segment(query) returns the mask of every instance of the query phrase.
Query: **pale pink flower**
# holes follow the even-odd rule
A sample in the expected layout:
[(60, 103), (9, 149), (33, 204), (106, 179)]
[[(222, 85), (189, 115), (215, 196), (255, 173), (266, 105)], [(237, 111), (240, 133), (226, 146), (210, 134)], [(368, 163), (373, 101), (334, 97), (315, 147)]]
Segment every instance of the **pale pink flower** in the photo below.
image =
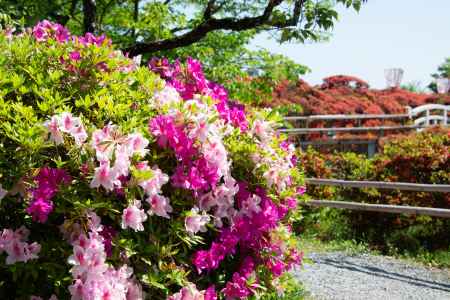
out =
[(258, 195), (253, 194), (253, 195), (242, 202), (242, 205), (241, 212), (246, 215), (251, 217), (253, 213), (258, 213), (262, 210), (261, 209), (260, 205), (261, 199)]
[[(80, 238), (73, 243), (74, 249), (74, 254), (69, 257), (69, 263), (73, 265), (71, 273), (74, 280), (72, 285), (68, 287), (73, 300), (96, 299), (125, 300), (130, 300), (134, 298), (128, 298), (128, 291), (134, 282), (132, 278), (132, 269), (125, 265), (117, 269), (111, 266), (106, 263), (106, 255), (104, 245), (104, 238), (99, 234), (97, 230), (102, 228), (98, 217), (92, 211), (89, 217), (92, 221), (92, 226), (88, 226), (90, 230), (88, 238), (85, 234), (80, 235)], [(139, 288), (134, 288), (133, 293), (139, 297), (135, 300), (141, 299), (136, 291)]]
[(198, 204), (200, 209), (206, 211), (208, 211), (215, 206), (219, 204), (218, 203), (217, 199), (212, 191), (209, 192), (200, 196), (199, 197)]
[(271, 123), (263, 120), (256, 119), (253, 124), (253, 126), (251, 132), (258, 137), (264, 143), (268, 142), (271, 138), (274, 132), (273, 128), (271, 127)]
[(229, 174), (229, 163), (227, 159), (227, 152), (222, 142), (219, 138), (215, 137), (216, 138), (210, 138), (207, 142), (203, 144), (202, 151), (204, 155), (206, 160), (212, 165), (217, 167), (219, 171), (220, 176), (223, 176)]
[(191, 283), (188, 284), (188, 285), (182, 288), (179, 292), (168, 297), (167, 300), (205, 300), (205, 291), (198, 291), (195, 285)]
[(128, 147), (130, 150), (130, 156), (134, 154), (139, 154), (140, 156), (144, 156), (148, 153), (148, 149), (144, 149), (148, 146), (149, 142), (147, 139), (142, 136), (143, 135), (139, 133), (135, 133), (133, 134), (128, 135), (127, 142)]
[(142, 290), (142, 286), (136, 281), (130, 281), (132, 280), (128, 281), (127, 289), (126, 300), (140, 300), (144, 299), (143, 291)]
[(198, 207), (193, 207), (186, 218), (185, 219), (185, 227), (187, 232), (191, 234), (194, 234), (200, 231), (201, 232), (206, 232), (207, 230), (205, 225), (210, 221), (210, 216), (205, 213), (199, 214), (199, 210)]
[(269, 187), (275, 186), (277, 190), (279, 192), (283, 190), (289, 185), (291, 181), (289, 175), (288, 177), (289, 167), (285, 167), (287, 166), (273, 164), (270, 169), (265, 172), (264, 172), (263, 176), (266, 180), (268, 188)]
[(63, 112), (60, 116), (53, 116), (50, 120), (45, 122), (44, 125), (50, 133), (50, 139), (56, 143), (57, 145), (63, 143), (63, 138), (62, 133), (66, 133), (70, 135), (74, 138), (77, 145), (80, 145), (85, 142), (87, 138), (87, 134), (82, 123), (81, 119), (78, 117), (73, 117), (71, 113), (67, 112)]
[(144, 190), (147, 195), (151, 197), (152, 196), (159, 194), (161, 191), (162, 186), (168, 182), (169, 180), (169, 176), (161, 171), (156, 165), (151, 168), (147, 165), (147, 162), (142, 162), (136, 167), (140, 170), (147, 171), (151, 171), (152, 175), (150, 179), (139, 182), (139, 184)]
[(132, 228), (136, 231), (143, 231), (144, 229), (143, 225), (142, 223), (147, 220), (147, 216), (145, 212), (141, 207), (141, 201), (137, 200), (134, 200), (133, 204), (124, 209), (122, 217), (122, 228), (125, 229), (128, 227)]
[(127, 151), (126, 147), (120, 146), (119, 145), (115, 153), (116, 157), (115, 158), (115, 162), (114, 164), (113, 171), (118, 177), (121, 176), (128, 176), (129, 172), (130, 164), (131, 164)]
[(80, 126), (74, 128), (71, 132), (72, 137), (74, 138), (75, 142), (78, 146), (82, 145), (87, 139), (87, 137), (88, 137), (84, 127), (83, 124), (80, 124)]
[(163, 196), (159, 195), (155, 195), (148, 198), (147, 197), (147, 202), (151, 205), (151, 209), (149, 210), (149, 214), (154, 214), (168, 219), (171, 217), (167, 214), (172, 212), (173, 210), (171, 206), (170, 207), (169, 199)]
[(50, 120), (45, 122), (44, 123), (45, 128), (46, 127), (50, 134), (50, 140), (54, 142), (55, 142), (56, 145), (62, 144), (64, 142), (61, 130), (59, 128), (59, 117), (57, 116), (52, 116)]
[(8, 193), (8, 191), (4, 189), (3, 188), (1, 184), (0, 185), (0, 200), (4, 198)]
[(64, 112), (60, 115), (58, 125), (61, 131), (67, 133), (71, 133), (73, 130), (81, 125), (81, 120), (78, 118), (73, 117), (71, 113), (67, 112)]
[(101, 161), (103, 160), (107, 160), (111, 159), (114, 151), (115, 141), (113, 137), (117, 135), (117, 127), (111, 124), (107, 124), (103, 129), (98, 129), (93, 132), (92, 137), (92, 147), (95, 149), (96, 153), (97, 160)]
[(167, 85), (161, 90), (156, 92), (153, 97), (153, 100), (157, 107), (161, 108), (165, 106), (172, 106), (173, 104), (180, 103), (182, 100), (179, 94), (176, 89), (169, 85)]
[(26, 242), (29, 232), (24, 226), (23, 226), (18, 229), (14, 231), (10, 229), (4, 229), (0, 234), (0, 252), (1, 254), (4, 250), (7, 254), (6, 261), (6, 265), (13, 264), (16, 262), (26, 262), (31, 259), (35, 259), (39, 257), (36, 255), (40, 252), (41, 246), (36, 242), (29, 244)]
[(120, 187), (120, 182), (117, 175), (111, 167), (110, 169), (110, 162), (108, 161), (102, 161), (101, 163), (100, 161), (100, 166), (95, 169), (95, 172), (94, 177), (91, 182), (90, 185), (91, 188), (97, 188), (101, 186), (103, 186), (105, 189), (110, 191), (113, 190), (115, 185)]
[(204, 120), (202, 120), (196, 123), (195, 126), (191, 131), (190, 129), (189, 136), (190, 138), (194, 138), (202, 142), (206, 141), (209, 131), (209, 124)]

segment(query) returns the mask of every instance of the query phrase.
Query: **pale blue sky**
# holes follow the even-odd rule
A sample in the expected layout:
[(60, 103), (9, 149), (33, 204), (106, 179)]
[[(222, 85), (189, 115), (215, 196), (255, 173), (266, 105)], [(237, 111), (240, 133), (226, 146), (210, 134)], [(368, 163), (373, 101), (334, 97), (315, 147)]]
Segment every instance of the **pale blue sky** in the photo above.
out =
[(405, 73), (402, 83), (420, 80), (423, 86), (427, 85), (431, 79), (430, 74), (436, 71), (437, 66), (443, 62), (445, 57), (450, 57), (450, 0), (369, 0), (361, 9), (359, 13), (352, 10), (340, 9), (340, 21), (336, 24), (330, 42), (305, 44), (279, 44), (262, 36), (257, 38), (253, 44), (266, 47), (272, 52), (283, 54), (310, 67), (312, 72), (304, 76), (305, 80), (313, 84), (319, 84), (324, 77), (338, 74), (353, 75), (368, 81), (371, 86), (377, 88), (384, 88), (385, 84), (384, 73), (384, 68), (397, 67), (403, 68)]

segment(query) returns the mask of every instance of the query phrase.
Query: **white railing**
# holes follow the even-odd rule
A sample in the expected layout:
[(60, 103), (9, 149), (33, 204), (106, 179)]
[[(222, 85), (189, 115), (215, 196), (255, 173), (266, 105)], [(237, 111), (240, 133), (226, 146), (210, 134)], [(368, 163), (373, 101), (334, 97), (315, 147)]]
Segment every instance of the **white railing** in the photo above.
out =
[[(322, 115), (300, 116), (294, 116), (284, 117), (285, 121), (306, 121), (306, 127), (312, 122), (317, 121), (357, 120), (357, 121), (369, 119), (408, 119), (413, 120), (414, 125), (402, 126), (405, 129), (416, 129), (419, 131), (426, 127), (438, 125), (445, 126), (450, 126), (450, 119), (449, 115), (450, 111), (450, 105), (434, 104), (426, 104), (413, 108), (406, 106), (407, 114), (362, 114), (344, 115), (340, 114), (336, 115)], [(386, 128), (373, 127), (345, 127), (337, 129), (335, 128), (315, 128), (311, 129), (307, 128), (302, 128), (281, 129), (280, 132), (287, 132), (291, 134), (306, 134), (318, 131), (352, 131), (387, 130), (391, 129), (390, 127)], [(397, 126), (393, 126), (392, 129), (402, 129)]]
[[(449, 126), (449, 121), (450, 105), (434, 104), (428, 104), (422, 105), (417, 107), (413, 109), (409, 107), (407, 107), (409, 118), (414, 120), (414, 124), (420, 126), (432, 126), (436, 125)], [(419, 115), (426, 114), (423, 116)]]

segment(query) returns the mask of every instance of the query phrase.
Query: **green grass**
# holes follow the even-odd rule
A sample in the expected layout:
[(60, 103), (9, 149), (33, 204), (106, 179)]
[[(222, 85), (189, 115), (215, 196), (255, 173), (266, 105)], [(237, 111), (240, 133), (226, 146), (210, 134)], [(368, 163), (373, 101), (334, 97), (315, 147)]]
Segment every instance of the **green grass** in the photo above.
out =
[[(363, 243), (359, 243), (353, 240), (330, 240), (326, 241), (319, 239), (316, 235), (308, 233), (310, 234), (300, 235), (301, 249), (306, 255), (309, 253), (319, 253), (339, 251), (345, 252), (351, 255), (362, 254), (383, 255), (380, 251), (371, 249), (370, 245)], [(431, 251), (422, 250), (416, 253), (401, 252), (395, 249), (390, 249), (388, 255), (411, 263), (415, 263), (431, 267), (450, 269), (450, 248), (448, 251), (442, 250), (430, 252)]]
[(306, 234), (301, 236), (300, 235), (301, 250), (306, 254), (313, 252), (318, 253), (330, 252), (339, 251), (345, 252), (349, 254), (353, 254), (370, 253), (376, 255), (380, 254), (378, 251), (372, 250), (369, 248), (367, 244), (362, 243), (358, 243), (353, 240), (334, 240), (324, 241), (318, 238), (312, 234)]
[(449, 269), (450, 272), (450, 248), (448, 251), (442, 250), (435, 251), (431, 252), (423, 250), (421, 250), (417, 253), (407, 253), (397, 254), (395, 253), (392, 255), (401, 259), (418, 263), (431, 267), (436, 267), (438, 268)]
[[(427, 266), (450, 269), (450, 248), (446, 249), (444, 243), (438, 248), (424, 248), (427, 243), (422, 238), (434, 234), (432, 224), (425, 223), (412, 226), (408, 228), (395, 231), (386, 228), (385, 241), (373, 242), (371, 238), (378, 231), (362, 232), (355, 233), (354, 225), (350, 224), (350, 219), (341, 211), (329, 208), (309, 210), (297, 225), (296, 232), (302, 232), (298, 234), (302, 244), (301, 248), (306, 254), (310, 252), (320, 252), (343, 251), (351, 254), (368, 253), (375, 255), (385, 255)], [(436, 244), (439, 245), (440, 240), (435, 240)], [(365, 228), (365, 230), (371, 230), (371, 228)], [(428, 241), (428, 246), (432, 242)], [(379, 232), (380, 235), (385, 233)]]

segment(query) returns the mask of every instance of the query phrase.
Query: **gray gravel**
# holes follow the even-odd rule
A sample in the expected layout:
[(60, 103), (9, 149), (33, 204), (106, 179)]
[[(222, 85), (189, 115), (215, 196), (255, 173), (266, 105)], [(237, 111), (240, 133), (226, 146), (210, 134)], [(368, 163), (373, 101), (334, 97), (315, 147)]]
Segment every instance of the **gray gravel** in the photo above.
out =
[(351, 255), (341, 252), (334, 252), (330, 253), (313, 253), (307, 256), (313, 262), (305, 262), (304, 267), (295, 272), (296, 276), (303, 283), (313, 299), (343, 299), (347, 300), (354, 299), (422, 299), (439, 300), (450, 299), (450, 275), (449, 270), (427, 268), (417, 264), (411, 264), (389, 257), (369, 255), (365, 254)]

